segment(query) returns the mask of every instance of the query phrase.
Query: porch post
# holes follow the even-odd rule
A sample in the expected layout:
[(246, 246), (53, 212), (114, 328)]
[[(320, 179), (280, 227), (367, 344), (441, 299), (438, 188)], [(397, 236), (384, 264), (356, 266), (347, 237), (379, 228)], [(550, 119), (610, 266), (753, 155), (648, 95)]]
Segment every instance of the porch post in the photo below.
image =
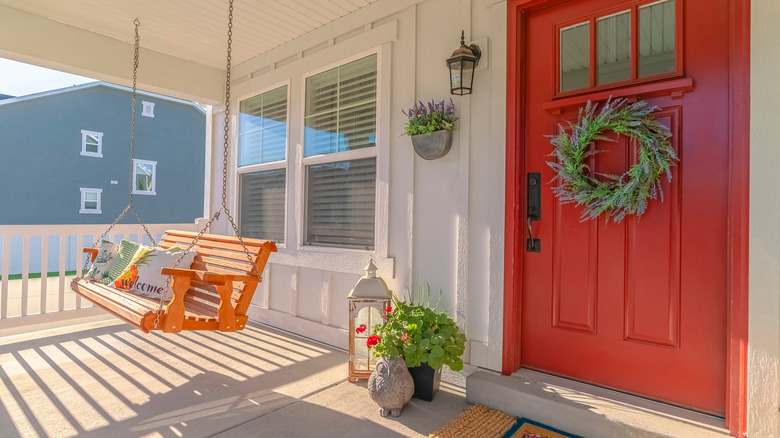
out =
[(213, 168), (212, 159), (214, 152), (214, 125), (213, 106), (210, 105), (206, 107), (205, 130), (205, 145), (204, 186), (203, 215), (204, 219), (210, 216), (212, 193), (211, 193), (213, 177)]

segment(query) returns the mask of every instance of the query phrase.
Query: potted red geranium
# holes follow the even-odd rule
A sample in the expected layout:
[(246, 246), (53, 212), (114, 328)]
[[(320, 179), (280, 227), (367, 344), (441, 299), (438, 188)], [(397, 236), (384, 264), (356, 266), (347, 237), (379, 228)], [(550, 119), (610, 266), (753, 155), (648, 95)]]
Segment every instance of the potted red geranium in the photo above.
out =
[(466, 337), (459, 330), (453, 319), (444, 312), (436, 312), (430, 305), (430, 288), (427, 284), (418, 288), (418, 303), (411, 299), (406, 302), (393, 299), (393, 306), (386, 309), (384, 316), (385, 322), (374, 326), (372, 336), (368, 338), (367, 344), (377, 358), (381, 356), (391, 359), (404, 358), (415, 381), (415, 398), (431, 401), (438, 388), (442, 366), (447, 364), (454, 372), (463, 369), (462, 353), (464, 353)]

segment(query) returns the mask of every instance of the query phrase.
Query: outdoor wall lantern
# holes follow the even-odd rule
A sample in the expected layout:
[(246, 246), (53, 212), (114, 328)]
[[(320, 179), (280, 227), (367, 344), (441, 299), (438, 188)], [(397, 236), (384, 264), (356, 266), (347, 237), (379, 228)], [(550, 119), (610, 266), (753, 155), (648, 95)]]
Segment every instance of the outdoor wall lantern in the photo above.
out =
[(367, 341), (372, 332), (373, 326), (384, 322), (382, 317), (387, 307), (391, 306), (391, 292), (382, 278), (376, 276), (377, 267), (371, 259), (365, 269), (366, 273), (356, 284), (348, 296), (349, 314), (349, 370), (348, 381), (353, 382), (359, 379), (368, 379), (374, 370), (377, 360), (367, 345)]
[(466, 95), (472, 93), (473, 79), (475, 67), (477, 66), (482, 53), (479, 47), (475, 43), (468, 46), (465, 45), (465, 36), (462, 30), (460, 47), (452, 53), (451, 57), (446, 61), (449, 69), (450, 76), (451, 94), (456, 95)]

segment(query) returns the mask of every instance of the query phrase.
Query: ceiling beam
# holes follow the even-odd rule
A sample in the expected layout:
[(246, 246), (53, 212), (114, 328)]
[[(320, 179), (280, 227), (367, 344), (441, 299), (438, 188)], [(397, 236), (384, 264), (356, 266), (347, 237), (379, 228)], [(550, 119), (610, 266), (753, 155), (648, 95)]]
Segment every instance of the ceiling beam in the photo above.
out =
[[(0, 5), (0, 56), (10, 59), (126, 86), (132, 86), (133, 44), (25, 12)], [(218, 104), (224, 100), (224, 71), (141, 47), (138, 77), (138, 88), (148, 91), (193, 101), (208, 105)], [(128, 23), (128, 40), (132, 40), (132, 24)]]

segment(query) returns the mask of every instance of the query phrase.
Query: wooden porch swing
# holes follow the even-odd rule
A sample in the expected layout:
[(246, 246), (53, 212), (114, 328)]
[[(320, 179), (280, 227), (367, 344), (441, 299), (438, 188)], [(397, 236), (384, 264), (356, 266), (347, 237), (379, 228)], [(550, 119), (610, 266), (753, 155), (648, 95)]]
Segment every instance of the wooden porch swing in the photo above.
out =
[[(135, 43), (133, 77), (131, 145), (130, 161), (131, 165), (129, 204), (93, 245), (82, 250), (89, 255), (84, 265), (85, 271), (90, 261), (94, 262), (98, 253), (97, 246), (128, 211), (132, 211), (152, 243), (166, 250), (175, 246), (187, 246), (172, 268), (162, 268), (161, 274), (168, 276), (166, 287), (159, 299), (141, 296), (105, 285), (99, 282), (77, 277), (71, 282), (71, 288), (78, 294), (120, 319), (148, 333), (151, 329), (166, 332), (179, 332), (183, 330), (216, 330), (230, 332), (243, 329), (248, 318), (246, 314), (270, 254), (277, 250), (274, 242), (241, 237), (235, 222), (226, 204), (229, 141), (230, 75), (233, 9), (233, 0), (229, 0), (229, 9), (226, 80), (222, 203), (199, 233), (170, 230), (157, 243), (133, 206), (132, 166), (134, 155), (136, 88), (139, 53), (139, 19), (135, 20)], [(235, 237), (209, 234), (204, 233), (224, 211), (235, 233)], [(189, 251), (197, 251), (191, 269), (179, 269), (178, 265)]]

